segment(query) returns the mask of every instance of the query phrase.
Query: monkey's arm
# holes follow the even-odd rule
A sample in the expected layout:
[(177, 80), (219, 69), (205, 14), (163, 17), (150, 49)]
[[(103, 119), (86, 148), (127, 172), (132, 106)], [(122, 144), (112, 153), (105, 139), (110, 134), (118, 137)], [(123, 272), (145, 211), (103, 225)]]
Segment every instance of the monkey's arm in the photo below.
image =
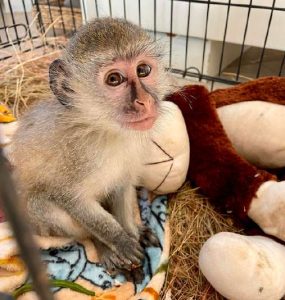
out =
[(135, 221), (134, 211), (137, 201), (135, 188), (131, 184), (123, 189), (118, 190), (113, 193), (111, 197), (111, 211), (115, 218), (128, 233), (139, 239), (138, 227)]
[(106, 245), (114, 252), (120, 255), (122, 260), (129, 264), (139, 265), (143, 256), (143, 250), (138, 241), (127, 233), (122, 227), (116, 219), (101, 206), (100, 203), (92, 199), (73, 199), (67, 203), (57, 203), (63, 208), (80, 224), (94, 237)]
[(116, 219), (129, 234), (133, 236), (138, 240), (140, 240), (141, 245), (145, 247), (155, 246), (158, 247), (159, 245), (159, 241), (152, 231), (152, 230), (145, 226), (140, 224), (140, 225), (136, 224), (135, 219), (135, 214), (134, 214), (137, 204), (137, 200), (136, 191), (133, 185), (129, 185), (123, 190), (118, 191), (120, 192), (114, 193), (112, 200), (112, 204), (111, 209), (112, 213)]

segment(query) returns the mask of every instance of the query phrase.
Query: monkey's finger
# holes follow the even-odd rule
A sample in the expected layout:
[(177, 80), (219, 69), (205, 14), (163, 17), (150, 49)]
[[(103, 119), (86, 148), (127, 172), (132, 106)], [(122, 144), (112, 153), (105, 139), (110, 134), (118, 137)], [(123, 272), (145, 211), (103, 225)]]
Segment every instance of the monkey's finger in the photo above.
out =
[(115, 276), (120, 273), (123, 273), (123, 270), (126, 270), (126, 268), (124, 268), (124, 263), (123, 265), (122, 261), (109, 257), (109, 258), (105, 260), (104, 265), (106, 269), (110, 276)]
[(133, 265), (132, 264), (132, 261), (125, 256), (124, 253), (117, 251), (113, 251), (111, 255), (109, 255), (109, 257), (117, 267), (126, 269), (127, 264), (129, 266)]
[(137, 268), (131, 271), (131, 274), (135, 283), (138, 284), (142, 282), (145, 276), (144, 272), (142, 267), (138, 268)]
[(141, 265), (141, 263), (144, 257), (144, 254), (141, 253), (137, 251), (138, 252), (134, 252), (133, 254), (128, 255), (128, 259), (130, 259), (131, 260), (133, 265)]
[(141, 259), (145, 258), (144, 257), (144, 248), (140, 245), (139, 241), (134, 238), (131, 238), (132, 242), (132, 243), (128, 245), (125, 249), (126, 254), (128, 252), (136, 256)]
[(151, 246), (155, 247), (159, 247), (160, 245), (159, 239), (157, 237), (150, 228), (145, 227), (141, 232), (140, 238), (140, 242), (142, 246), (147, 247), (151, 247)]
[(142, 260), (144, 257), (144, 248), (139, 244), (138, 243), (138, 247), (134, 249), (133, 250), (133, 254), (140, 260)]
[[(129, 259), (123, 258), (114, 253), (109, 258), (109, 268), (108, 272), (111, 274), (115, 274), (121, 272), (126, 271), (130, 272), (133, 268), (133, 264), (132, 263)], [(110, 262), (111, 260), (111, 264)]]
[(144, 255), (144, 249), (136, 239), (135, 242), (136, 242), (134, 247), (133, 250), (134, 250), (138, 253), (140, 254), (137, 256), (141, 256), (141, 254), (143, 259)]
[(129, 272), (132, 268), (132, 261), (126, 258), (121, 258), (122, 260), (121, 268), (124, 269), (129, 270)]
[(145, 275), (144, 274), (142, 267), (136, 269), (131, 271), (127, 270), (122, 270), (122, 273), (125, 277), (127, 281), (134, 282), (136, 284), (138, 284), (142, 282), (144, 278)]
[(106, 259), (103, 263), (107, 271), (111, 276), (115, 276), (118, 272), (118, 270), (111, 260)]
[(120, 255), (114, 254), (110, 257), (110, 259), (117, 268), (122, 269), (131, 270), (131, 268), (132, 262), (130, 260), (123, 257), (118, 256)]
[(131, 264), (140, 265), (140, 264), (144, 257), (144, 250), (142, 246), (140, 245), (139, 241), (134, 239), (129, 236), (127, 236), (126, 241), (121, 241), (121, 242), (116, 252), (120, 257), (121, 259), (125, 260), (130, 260)]

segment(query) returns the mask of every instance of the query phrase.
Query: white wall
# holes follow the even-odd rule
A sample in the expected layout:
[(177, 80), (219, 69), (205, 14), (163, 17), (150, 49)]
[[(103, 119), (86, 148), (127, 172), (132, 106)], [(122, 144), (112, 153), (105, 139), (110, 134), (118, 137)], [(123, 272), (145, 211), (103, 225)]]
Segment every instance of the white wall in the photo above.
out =
[[(249, 46), (263, 47), (265, 37), (271, 10), (252, 8), (249, 21), (248, 30), (246, 37), (245, 44)], [(247, 16), (248, 8), (238, 7), (232, 6), (230, 10), (226, 41), (230, 43), (242, 44)], [(209, 15), (208, 32), (207, 37), (209, 40), (222, 41), (224, 34), (227, 10), (227, 6), (210, 4)], [(279, 11), (274, 11), (268, 40), (266, 47), (272, 49), (285, 50), (285, 12)], [(190, 31), (189, 35), (192, 37), (204, 38), (207, 9), (207, 0), (203, 4), (197, 3), (191, 3), (190, 26)], [(186, 35), (189, 3), (181, 1), (173, 1), (173, 33), (181, 35)], [(157, 15), (157, 31), (164, 32), (170, 32), (171, 0), (157, 0)], [(154, 26), (154, 0), (141, 0), (142, 25), (144, 29), (153, 30)], [(138, 0), (126, 0), (126, 5), (127, 19), (138, 24), (139, 17), (138, 16)], [(116, 17), (124, 17), (123, 0), (111, 0), (112, 11), (112, 15)], [(85, 4), (87, 15), (87, 20), (94, 18), (96, 16), (95, 1), (87, 0), (81, 0)], [(99, 12), (99, 16), (109, 16), (109, 1), (105, 0), (97, 0)], [(258, 5), (271, 7), (274, 0), (253, 0), (253, 5)], [(249, 4), (251, 0), (232, 0), (232, 4)], [(275, 6), (285, 8), (285, 0), (277, 0)], [(228, 3), (228, 0), (214, 0), (223, 3)]]
[[(172, 68), (185, 70), (186, 41), (189, 2), (165, 0), (156, 0), (156, 29), (158, 32), (157, 36), (165, 45), (165, 52), (169, 54), (169, 50), (170, 38), (163, 33), (170, 33), (171, 7), (171, 3), (173, 3), (173, 26), (172, 31), (175, 35), (172, 39)], [(227, 6), (210, 4), (209, 8), (209, 12), (204, 63), (204, 74), (216, 76), (218, 73), (226, 23)], [(202, 65), (204, 41), (207, 15), (207, 0), (204, 0), (205, 3), (191, 3), (190, 10), (190, 21), (188, 45), (189, 49), (186, 67), (195, 67), (202, 71)], [(245, 30), (248, 8), (231, 6), (229, 15), (226, 39), (226, 48), (222, 66), (225, 67), (239, 56)], [(271, 10), (260, 9), (252, 8), (251, 10), (247, 32), (245, 40), (245, 50), (252, 46), (263, 47), (269, 20)], [(285, 17), (285, 12), (278, 11), (274, 11), (271, 25), (266, 47), (279, 50), (285, 50)], [(155, 29), (154, 18), (154, 0), (141, 0), (141, 24), (143, 28), (151, 31)], [(125, 0), (126, 6), (126, 16), (128, 20), (139, 25), (139, 0)], [(97, 17), (95, 1), (85, 0), (80, 0), (85, 6), (87, 21)], [(124, 17), (124, 9), (123, 0), (111, 0), (112, 17)], [(110, 8), (108, 0), (97, 0), (99, 17), (110, 16)], [(258, 5), (271, 7), (274, 0), (253, 0), (253, 5)], [(250, 0), (232, 0), (231, 3), (249, 4)], [(285, 7), (285, 0), (277, 0), (275, 7)], [(214, 0), (223, 3), (228, 3), (229, 0)], [(165, 60), (170, 60), (167, 56)]]

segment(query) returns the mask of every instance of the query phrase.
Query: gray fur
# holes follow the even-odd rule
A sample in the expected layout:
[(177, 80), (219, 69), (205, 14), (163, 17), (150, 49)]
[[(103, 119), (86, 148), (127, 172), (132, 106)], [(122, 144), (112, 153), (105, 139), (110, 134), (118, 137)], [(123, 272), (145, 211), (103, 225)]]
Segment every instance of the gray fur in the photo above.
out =
[[(80, 29), (77, 34), (75, 34), (71, 40), (71, 42), (67, 48), (67, 54), (66, 58), (75, 60), (81, 63), (90, 62), (90, 54), (93, 59), (98, 60), (103, 56), (102, 64), (112, 63), (112, 59), (126, 58), (130, 59), (146, 52), (150, 55), (161, 57), (161, 51), (145, 31), (139, 27), (126, 21), (123, 19), (101, 18), (103, 19), (96, 19)], [(93, 58), (94, 51), (98, 54)]]
[[(16, 167), (15, 175), (19, 185), (21, 196), (25, 202), (30, 219), (36, 231), (42, 235), (51, 235), (72, 236), (76, 238), (91, 237), (97, 243), (102, 253), (113, 253), (102, 258), (106, 264), (129, 269), (131, 264), (139, 264), (143, 256), (143, 250), (140, 244), (140, 230), (135, 223), (133, 214), (136, 198), (134, 187), (137, 183), (142, 156), (147, 155), (146, 143), (148, 132), (140, 133), (122, 128), (117, 124), (115, 116), (123, 112), (122, 103), (115, 108), (109, 104), (96, 80), (100, 68), (114, 59), (123, 57), (127, 59), (142, 53), (155, 57), (159, 60), (160, 51), (143, 30), (123, 20), (115, 20), (107, 18), (97, 20), (83, 27), (71, 40), (63, 57), (52, 64), (50, 70), (51, 89), (57, 97), (38, 104), (22, 117), (19, 128), (14, 137), (10, 158)], [(150, 91), (159, 102), (168, 91), (165, 73), (161, 65), (161, 80), (155, 89)]]

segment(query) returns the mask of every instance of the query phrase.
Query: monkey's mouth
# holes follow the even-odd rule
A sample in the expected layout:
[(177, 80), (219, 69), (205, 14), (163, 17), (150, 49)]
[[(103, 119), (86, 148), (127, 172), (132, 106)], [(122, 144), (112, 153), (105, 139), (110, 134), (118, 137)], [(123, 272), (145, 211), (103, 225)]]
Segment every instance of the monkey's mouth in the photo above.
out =
[(152, 128), (157, 118), (157, 115), (151, 115), (153, 116), (149, 116), (142, 118), (140, 118), (135, 120), (127, 121), (125, 122), (126, 126), (127, 127), (131, 129), (138, 130), (142, 131), (147, 130)]

